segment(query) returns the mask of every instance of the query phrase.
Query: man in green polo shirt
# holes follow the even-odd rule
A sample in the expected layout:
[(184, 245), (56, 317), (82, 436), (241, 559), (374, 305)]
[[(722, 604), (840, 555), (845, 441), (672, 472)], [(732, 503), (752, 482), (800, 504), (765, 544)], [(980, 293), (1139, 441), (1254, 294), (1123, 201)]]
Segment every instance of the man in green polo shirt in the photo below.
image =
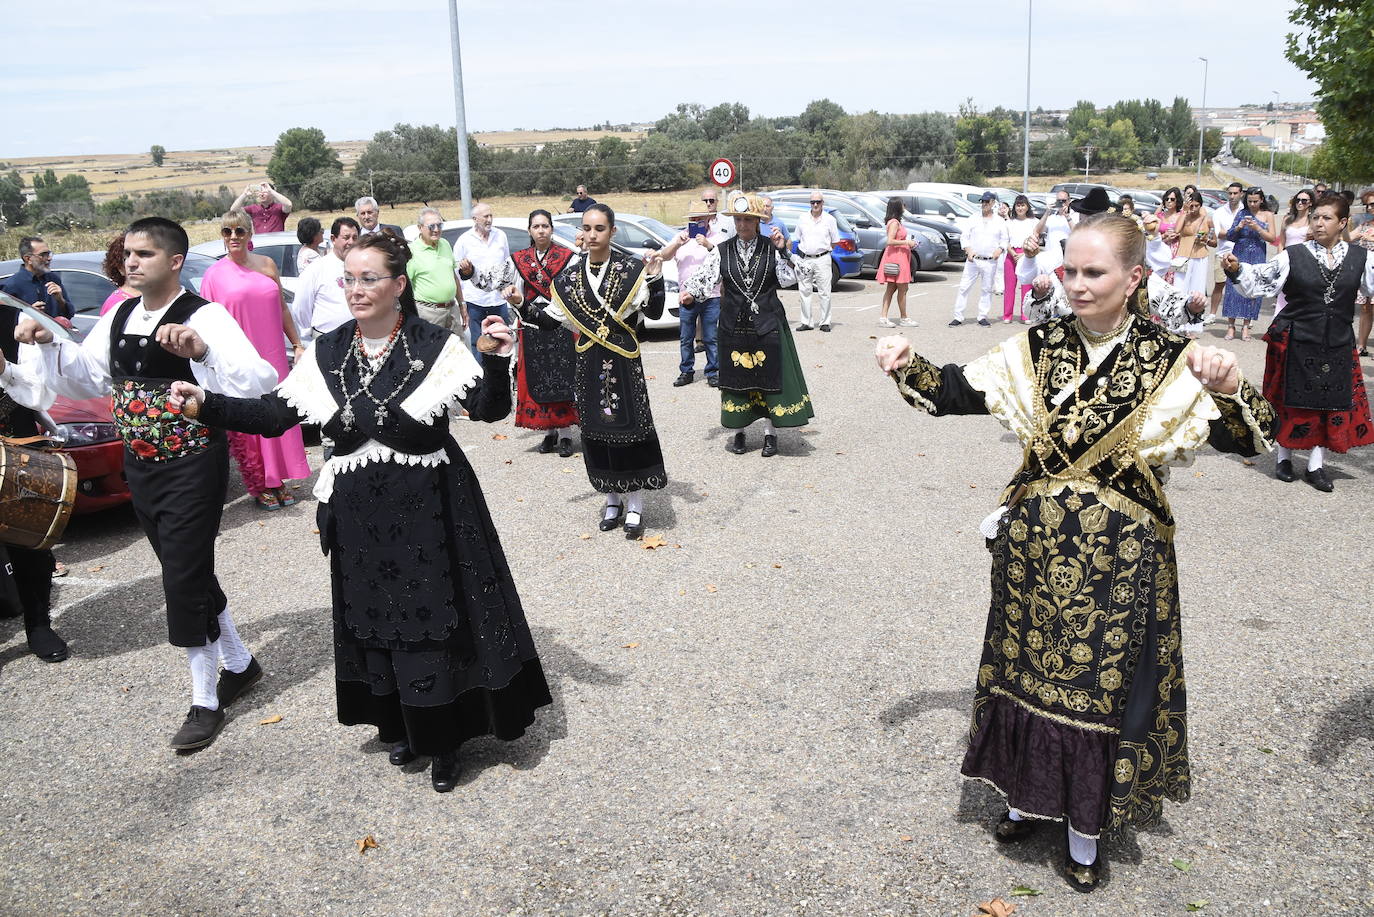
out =
[(424, 208), (419, 213), (417, 221), (420, 237), (410, 244), (411, 258), (407, 265), (407, 275), (412, 286), (419, 317), (449, 330), (461, 333), (464, 314), (455, 275), (456, 265), (452, 247), (440, 234), (443, 221), (441, 214), (433, 208)]

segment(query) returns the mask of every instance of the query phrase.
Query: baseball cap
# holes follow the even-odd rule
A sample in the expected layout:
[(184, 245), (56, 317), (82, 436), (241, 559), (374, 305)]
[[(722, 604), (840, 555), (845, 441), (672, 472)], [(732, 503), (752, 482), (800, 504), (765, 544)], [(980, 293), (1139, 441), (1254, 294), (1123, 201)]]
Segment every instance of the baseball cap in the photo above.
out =
[(993, 202), (997, 200), (997, 196), (991, 191), (985, 191), (980, 198), (980, 203), (985, 202)]

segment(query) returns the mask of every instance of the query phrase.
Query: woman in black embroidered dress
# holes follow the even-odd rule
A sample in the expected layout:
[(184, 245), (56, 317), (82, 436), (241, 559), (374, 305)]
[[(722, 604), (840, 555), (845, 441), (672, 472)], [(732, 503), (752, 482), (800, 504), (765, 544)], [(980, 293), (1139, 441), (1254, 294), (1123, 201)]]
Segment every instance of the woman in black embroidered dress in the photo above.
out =
[(460, 338), (416, 317), (405, 269), (407, 250), (382, 233), (359, 242), (348, 254), (342, 280), (354, 320), (317, 339), (287, 379), (262, 399), (231, 399), (179, 381), (173, 394), (197, 405), (200, 419), (216, 426), (269, 436), (303, 421), (317, 423), (336, 445), (316, 484), (321, 542), (331, 562), (338, 718), (342, 724), (374, 724), (382, 741), (392, 744), (391, 763), (401, 766), (419, 755), (433, 755), (433, 788), (444, 793), (457, 785), (459, 745), (467, 739), (490, 733), (508, 741), (519, 737), (551, 698), (507, 563), (474, 472), (449, 431), (449, 406), (459, 400), (472, 420), (496, 421), (510, 412), (509, 370), (510, 334), (497, 316), (485, 319), (482, 330), (505, 345), (502, 354), (486, 354), (480, 367)]
[(1101, 864), (1096, 839), (1104, 832), (1158, 821), (1164, 797), (1186, 800), (1189, 786), (1177, 571), (1172, 539), (1174, 522), (1162, 488), (1169, 464), (1184, 463), (1203, 444), (1249, 456), (1267, 448), (1274, 412), (1239, 374), (1234, 355), (1177, 337), (1126, 308), (1143, 275), (1144, 238), (1131, 220), (1114, 214), (1085, 219), (1070, 235), (1065, 257), (1065, 284), (1073, 317), (1053, 319), (1011, 339), (966, 366), (936, 366), (913, 352), (905, 337), (886, 337), (878, 343), (878, 364), (895, 379), (905, 400), (936, 415), (992, 413), (1026, 446), (1024, 462), (1004, 494), (1003, 503), (982, 525), (993, 555), (992, 594), (963, 775), (990, 783), (1006, 797), (1009, 810), (994, 831), (999, 842), (1021, 840), (1043, 819), (1068, 822), (1065, 878), (1079, 892), (1097, 887)]

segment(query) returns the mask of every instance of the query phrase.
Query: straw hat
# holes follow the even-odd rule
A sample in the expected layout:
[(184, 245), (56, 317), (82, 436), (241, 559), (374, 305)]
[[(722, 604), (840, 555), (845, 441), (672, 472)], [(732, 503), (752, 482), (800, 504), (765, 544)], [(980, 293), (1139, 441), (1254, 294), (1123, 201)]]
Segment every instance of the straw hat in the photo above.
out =
[(729, 201), (724, 212), (727, 216), (742, 218), (754, 218), (762, 221), (766, 218), (764, 212), (764, 199), (758, 194), (742, 194)]
[(704, 200), (696, 200), (689, 209), (686, 216), (689, 220), (716, 215), (716, 211), (710, 209)]

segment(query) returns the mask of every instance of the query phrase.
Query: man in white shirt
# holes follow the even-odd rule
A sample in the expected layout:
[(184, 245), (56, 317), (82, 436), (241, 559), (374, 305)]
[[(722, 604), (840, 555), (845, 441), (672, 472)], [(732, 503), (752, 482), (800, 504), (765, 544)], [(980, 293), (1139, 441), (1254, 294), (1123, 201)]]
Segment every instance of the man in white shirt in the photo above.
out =
[(1041, 220), (1041, 229), (1045, 236), (1045, 248), (1057, 247), (1062, 257), (1063, 243), (1067, 241), (1069, 233), (1078, 220), (1078, 214), (1070, 208), (1070, 194), (1065, 190), (1056, 191), (1054, 204), (1047, 209)]
[(1243, 208), (1244, 187), (1241, 183), (1232, 181), (1227, 187), (1227, 203), (1212, 212), (1212, 221), (1214, 230), (1219, 241), (1215, 252), (1213, 277), (1214, 285), (1211, 297), (1210, 311), (1204, 320), (1209, 323), (1216, 320), (1224, 296), (1225, 284), (1231, 282), (1226, 277), (1221, 266), (1224, 256), (1233, 250), (1235, 244), (1227, 238), (1239, 213)]
[(957, 327), (963, 323), (968, 293), (975, 281), (980, 282), (978, 325), (990, 328), (988, 317), (991, 306), (991, 296), (995, 282), (995, 271), (1008, 247), (1009, 237), (1007, 222), (995, 214), (996, 195), (988, 190), (980, 199), (981, 215), (973, 219), (963, 234), (963, 246), (967, 254), (963, 275), (958, 290), (950, 327)]
[(476, 339), (480, 336), (482, 320), (491, 315), (500, 315), (505, 322), (509, 322), (508, 306), (499, 289), (482, 290), (471, 279), (477, 274), (501, 268), (510, 256), (508, 241), (504, 232), (493, 230), (493, 214), (490, 205), (481, 202), (472, 209), (473, 228), (460, 236), (453, 248), (462, 281), (462, 298), (466, 305), (466, 327), (470, 336), (470, 347), (480, 362), (481, 355), (476, 349)]
[(303, 343), (338, 327), (352, 318), (341, 284), (345, 256), (360, 236), (360, 225), (351, 217), (336, 218), (331, 227), (331, 243), (329, 252), (313, 261), (299, 277), (291, 311)]
[[(840, 239), (837, 223), (832, 215), (824, 211), (824, 197), (819, 191), (812, 191), (809, 198), (810, 210), (799, 217), (796, 227), (796, 241), (799, 255), (794, 262), (801, 302), (801, 320), (795, 329), (800, 332), (817, 327), (824, 332), (831, 332), (831, 314), (832, 248)], [(819, 313), (813, 321), (812, 296), (819, 296)]]

